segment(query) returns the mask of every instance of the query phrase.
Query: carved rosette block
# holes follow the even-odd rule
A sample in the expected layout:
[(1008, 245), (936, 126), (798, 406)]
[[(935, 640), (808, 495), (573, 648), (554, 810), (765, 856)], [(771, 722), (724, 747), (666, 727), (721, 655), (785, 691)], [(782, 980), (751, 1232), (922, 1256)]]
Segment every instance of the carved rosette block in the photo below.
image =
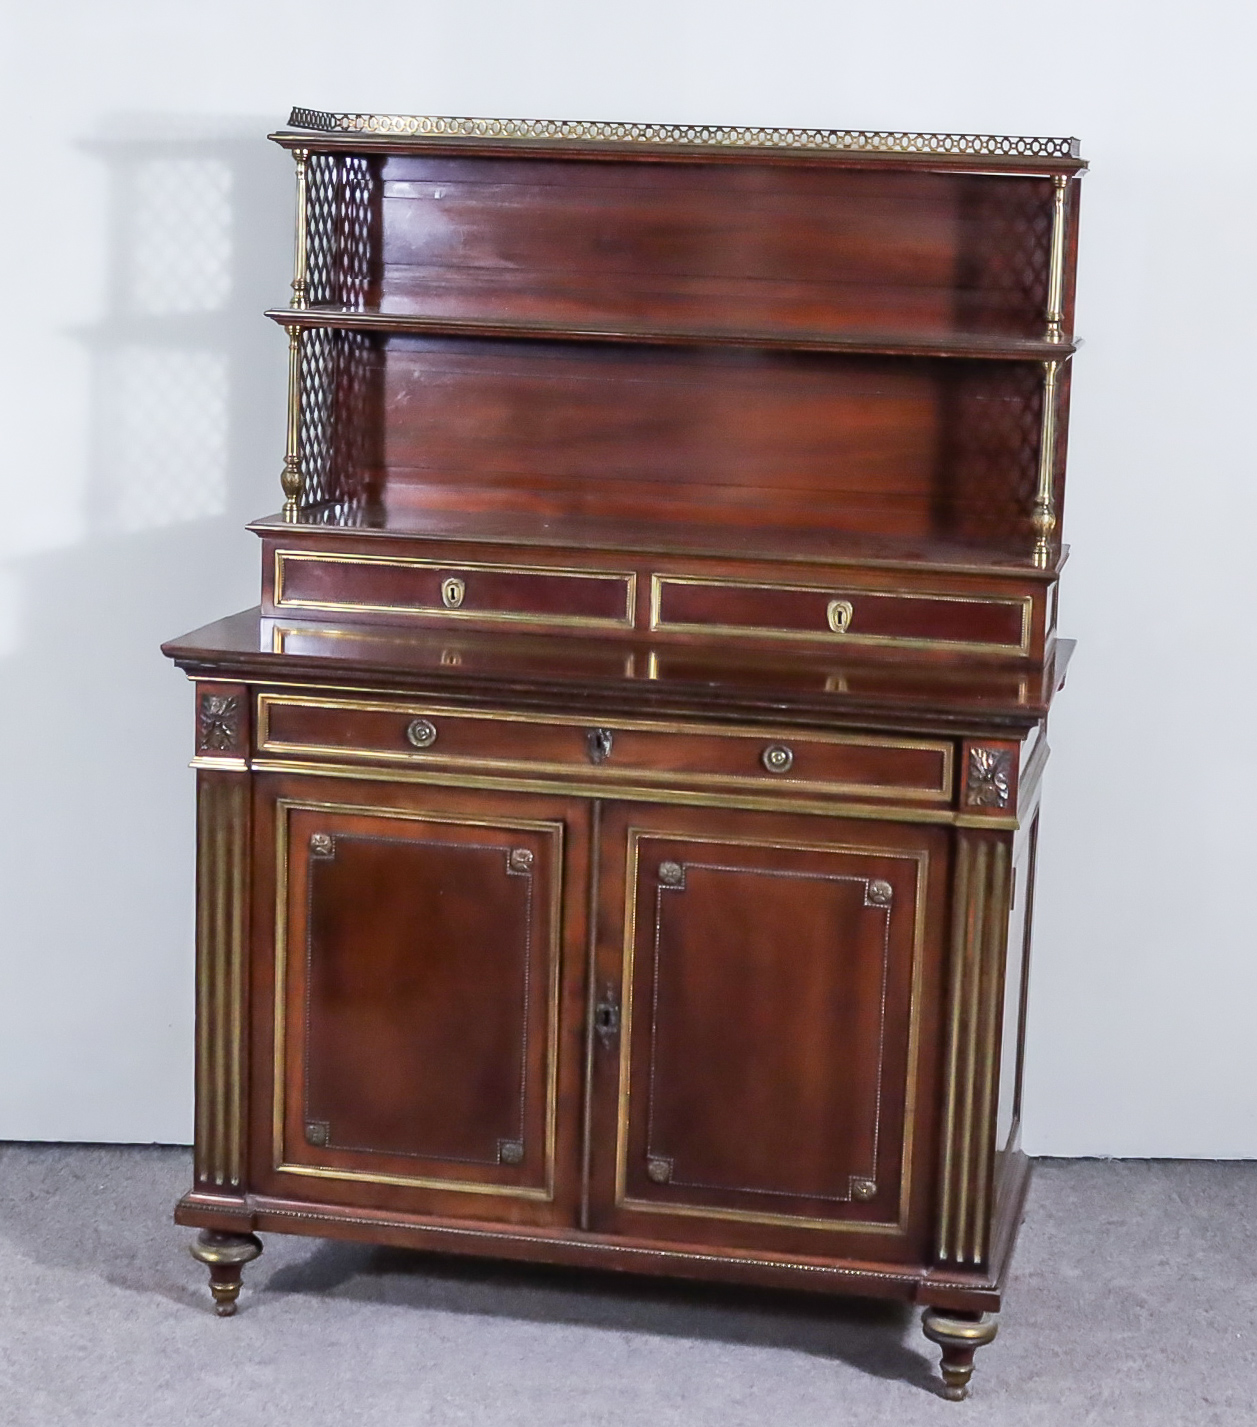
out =
[(242, 758), (246, 751), (246, 724), (247, 692), (242, 686), (202, 684), (198, 684), (195, 747), (198, 756)]
[(998, 1321), (990, 1314), (961, 1315), (944, 1313), (932, 1308), (924, 1312), (921, 1329), (926, 1337), (941, 1348), (942, 1395), (951, 1400), (963, 1400), (968, 1396), (974, 1356), (977, 1349), (992, 1342), (998, 1332)]
[(242, 1182), (245, 1134), (244, 1088), (247, 1082), (245, 1008), (247, 989), (247, 935), (250, 823), (249, 781), (243, 774), (201, 771), (198, 783), (198, 823), (196, 944), (197, 952), (195, 1170), (197, 1182), (220, 1193), (239, 1189)]
[(1012, 746), (966, 744), (963, 804), (966, 810), (993, 811), (1005, 811), (1015, 806), (1016, 782), (1016, 752)]
[(219, 1316), (232, 1316), (236, 1311), (244, 1266), (258, 1257), (263, 1251), (262, 1243), (256, 1235), (221, 1232), (209, 1229), (202, 1231), (190, 1249), (192, 1256), (209, 1268), (211, 1293)]
[(945, 1021), (945, 1060), (939, 1207), (936, 1234), (936, 1261), (941, 1265), (983, 1268), (989, 1252), (1001, 1015), (1009, 911), (1010, 835), (964, 832), (958, 835)]

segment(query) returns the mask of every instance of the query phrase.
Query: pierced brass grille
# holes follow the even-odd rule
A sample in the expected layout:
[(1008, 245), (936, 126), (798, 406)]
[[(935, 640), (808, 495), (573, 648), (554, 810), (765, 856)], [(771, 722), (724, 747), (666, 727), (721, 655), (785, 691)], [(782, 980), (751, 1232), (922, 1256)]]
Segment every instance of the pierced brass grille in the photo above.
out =
[(830, 130), (699, 125), (646, 124), (600, 121), (545, 120), (334, 113), (294, 107), (289, 117), (290, 126), (324, 132), (347, 132), (401, 136), (493, 138), (647, 144), (669, 146), (784, 148), (881, 153), (1078, 158), (1080, 146), (1075, 138)]

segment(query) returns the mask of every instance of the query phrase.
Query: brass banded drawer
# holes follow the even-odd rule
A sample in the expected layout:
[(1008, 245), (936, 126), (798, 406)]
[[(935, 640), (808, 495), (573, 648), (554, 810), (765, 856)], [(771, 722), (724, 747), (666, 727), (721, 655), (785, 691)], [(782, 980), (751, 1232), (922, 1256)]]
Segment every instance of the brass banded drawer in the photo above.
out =
[(1031, 648), (1033, 597), (977, 596), (858, 588), (837, 583), (832, 586), (785, 585), (726, 579), (707, 579), (655, 574), (651, 586), (651, 629), (663, 633), (697, 633), (904, 647), (936, 647), (953, 651), (1026, 655)]
[(262, 756), (390, 761), (476, 773), (553, 776), (584, 780), (739, 787), (772, 793), (808, 793), (940, 803), (952, 798), (952, 745), (943, 741), (700, 725), (678, 726), (642, 720), (617, 720), (601, 724), (537, 714), (481, 712), (425, 705), (260, 692), (257, 710), (257, 753)]
[(469, 562), (451, 563), (411, 558), (276, 549), (274, 564), (274, 604), (277, 610), (328, 610), (349, 613), (412, 614), (443, 620), (526, 623), (538, 626), (614, 630), (632, 629), (637, 578), (633, 572), (554, 568)]

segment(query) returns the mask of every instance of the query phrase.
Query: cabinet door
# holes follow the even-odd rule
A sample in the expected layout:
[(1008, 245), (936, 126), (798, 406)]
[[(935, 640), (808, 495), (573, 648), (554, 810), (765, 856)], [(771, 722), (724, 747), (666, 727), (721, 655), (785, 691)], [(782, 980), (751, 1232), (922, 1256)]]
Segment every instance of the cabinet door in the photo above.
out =
[(941, 830), (808, 817), (619, 805), (604, 811), (600, 886), (591, 1226), (625, 1234), (841, 1257), (908, 1258), (922, 1250), (933, 1139), (916, 1112), (930, 1100), (935, 1074), (936, 1028), (924, 1008), (936, 997), (947, 844)]
[[(559, 1124), (558, 1100), (564, 1080), (578, 1073), (583, 898), (586, 880), (584, 808), (557, 799), (324, 780), (276, 779), (263, 782), (265, 810), (273, 820), (275, 868), (268, 980), (273, 1009), (270, 1147), (272, 1192), (416, 1212), (540, 1222), (571, 1217), (577, 1150), (573, 1131)], [(565, 1055), (559, 1038), (564, 996), (574, 1002), (576, 1054)], [(574, 955), (562, 946), (565, 925)]]

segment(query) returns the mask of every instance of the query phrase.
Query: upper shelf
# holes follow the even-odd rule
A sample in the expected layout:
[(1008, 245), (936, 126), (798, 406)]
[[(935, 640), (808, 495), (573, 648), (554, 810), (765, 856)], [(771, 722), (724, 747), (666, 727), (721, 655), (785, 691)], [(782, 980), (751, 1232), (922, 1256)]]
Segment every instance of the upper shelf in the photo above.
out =
[(681, 346), (735, 346), (787, 351), (1042, 361), (1067, 359), (1077, 349), (1078, 341), (1048, 341), (960, 331), (932, 333), (776, 331), (702, 327), (679, 327), (623, 322), (611, 324), (560, 323), (503, 317), (453, 315), (415, 310), (413, 306), (355, 309), (321, 304), (316, 306), (269, 309), (265, 315), (284, 327), (325, 328), (404, 334)]
[[(471, 150), (481, 153), (529, 151), (571, 155), (717, 161), (747, 156), (771, 160), (773, 155), (794, 159), (949, 168), (1012, 170), (1025, 172), (1076, 173), (1087, 168), (1074, 138), (666, 124), (332, 113), (297, 107), (290, 112), (291, 130), (272, 134), (273, 140), (291, 148), (310, 146), (325, 150), (346, 147), (396, 153)], [(320, 136), (311, 146), (311, 132)]]

